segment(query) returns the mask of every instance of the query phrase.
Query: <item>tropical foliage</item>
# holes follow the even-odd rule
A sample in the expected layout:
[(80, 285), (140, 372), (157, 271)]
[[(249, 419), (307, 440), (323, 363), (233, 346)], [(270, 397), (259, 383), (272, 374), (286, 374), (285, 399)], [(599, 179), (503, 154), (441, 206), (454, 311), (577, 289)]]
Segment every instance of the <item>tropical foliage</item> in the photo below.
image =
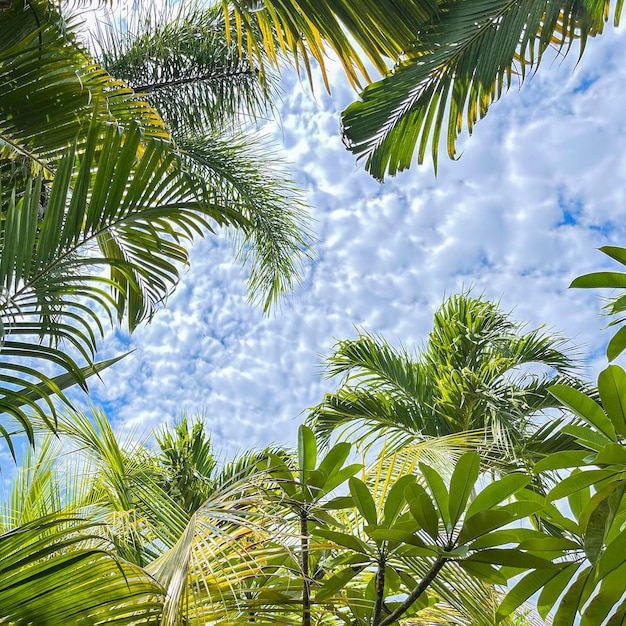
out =
[(560, 403), (548, 392), (549, 385), (569, 383), (580, 386), (574, 375), (577, 360), (564, 340), (536, 329), (527, 332), (494, 304), (470, 294), (449, 297), (435, 314), (433, 328), (423, 349), (415, 356), (404, 350), (396, 350), (381, 338), (362, 332), (356, 340), (340, 341), (327, 361), (326, 372), (328, 376), (342, 376), (344, 380), (337, 391), (326, 395), (323, 402), (311, 411), (309, 419), (314, 429), (325, 442), (334, 431), (343, 429), (347, 436), (373, 441), (385, 435), (388, 447), (394, 448), (418, 440), (472, 433), (479, 446), (511, 460), (521, 456), (521, 448), (527, 461), (533, 454), (541, 454), (568, 442), (560, 435), (549, 437), (557, 422), (540, 427), (534, 417), (538, 412), (560, 407)]
[[(44, 1), (0, 3), (0, 236), (1, 322), (0, 408), (7, 417), (0, 431), (15, 457), (14, 436), (25, 434), (30, 442), (0, 516), (0, 622), (4, 624), (342, 624), (376, 626), (399, 624), (525, 624), (553, 615), (555, 625), (624, 623), (623, 577), (626, 572), (624, 484), (626, 461), (626, 371), (612, 364), (599, 375), (597, 392), (579, 382), (564, 342), (537, 330), (526, 332), (493, 304), (466, 294), (450, 298), (439, 311), (424, 350), (414, 356), (366, 333), (336, 345), (327, 373), (345, 377), (342, 386), (311, 411), (310, 424), (299, 427), (297, 449), (248, 451), (230, 463), (218, 464), (203, 424), (186, 418), (153, 434), (156, 444), (120, 443), (103, 412), (60, 409), (50, 398), (113, 363), (94, 359), (105, 321), (134, 327), (150, 318), (175, 286), (193, 238), (220, 226), (234, 226), (242, 235), (242, 258), (252, 257), (251, 288), (260, 291), (265, 308), (292, 283), (307, 245), (300, 208), (287, 183), (258, 176), (262, 164), (245, 134), (246, 120), (272, 108), (272, 71), (285, 55), (310, 71), (312, 59), (324, 66), (324, 41), (336, 51), (354, 85), (367, 76), (358, 46), (383, 73), (390, 59), (395, 68), (344, 114), (345, 131), (354, 152), (367, 155), (369, 171), (380, 178), (408, 166), (417, 143), (419, 161), (431, 140), (436, 163), (438, 137), (446, 126), (450, 156), (465, 118), (469, 131), (519, 71), (522, 79), (554, 44), (561, 53), (601, 31), (610, 3), (430, 2), (250, 2), (142, 18), (132, 30), (110, 31), (89, 52), (66, 17)], [(625, 287), (622, 273), (581, 276), (575, 287)], [(613, 360), (626, 345), (622, 327), (608, 347)], [(622, 296), (611, 303), (609, 312), (621, 314), (626, 307)], [(622, 248), (603, 249), (614, 260), (626, 262)], [(341, 427), (357, 443), (334, 439)], [(526, 603), (537, 593), (537, 617)]]
[[(139, 75), (149, 79), (145, 62), (119, 46), (102, 59), (126, 73), (119, 77), (107, 72), (81, 44), (70, 22), (46, 1), (13, 2), (11, 8), (0, 10), (0, 28), (5, 35), (0, 43), (0, 309), (0, 410), (7, 418), (0, 425), (0, 432), (13, 451), (11, 438), (18, 429), (34, 440), (29, 411), (55, 428), (56, 409), (51, 397), (74, 383), (86, 388), (86, 378), (112, 363), (94, 360), (105, 321), (126, 322), (130, 332), (152, 316), (175, 286), (193, 240), (221, 226), (232, 226), (242, 234), (241, 259), (252, 260), (250, 288), (266, 309), (298, 279), (299, 265), (308, 250), (302, 205), (281, 173), (273, 179), (257, 151), (244, 153), (242, 137), (234, 135), (233, 128), (250, 107), (259, 109), (270, 95), (268, 79), (249, 69), (245, 85), (235, 82), (222, 66), (235, 56), (248, 69), (251, 61), (213, 32), (214, 57), (193, 59), (195, 64), (216, 73), (210, 103), (222, 115), (220, 124), (210, 124), (211, 119), (183, 120), (180, 113), (190, 102), (181, 100), (168, 108), (155, 96), (150, 103), (130, 88)], [(192, 14), (200, 26), (216, 15)], [(183, 18), (179, 16), (170, 28), (178, 37)], [(182, 42), (178, 59), (191, 63)], [(172, 37), (168, 28), (154, 37)]]
[[(239, 35), (259, 27), (264, 34), (263, 48), (257, 47), (254, 52), (267, 51), (274, 62), (277, 48), (290, 55), (297, 65), (301, 59), (308, 72), (312, 58), (324, 69), (324, 44), (328, 45), (341, 61), (348, 77), (357, 88), (368, 77), (365, 68), (368, 60), (383, 76), (360, 91), (358, 99), (343, 112), (342, 121), (344, 144), (360, 159), (364, 159), (366, 171), (379, 180), (409, 168), (417, 151), (417, 162), (422, 163), (429, 148), (436, 171), (441, 137), (445, 137), (448, 155), (455, 159), (457, 138), (464, 129), (471, 134), (475, 124), (511, 85), (519, 85), (536, 71), (546, 57), (564, 56), (574, 49), (582, 56), (589, 38), (601, 34), (611, 13), (615, 25), (619, 25), (623, 1), (563, 0), (559, 2), (508, 0), (406, 0), (402, 2), (367, 0), (335, 0), (323, 2), (265, 0), (256, 2), (231, 4), (223, 0), (224, 8), (236, 15)], [(279, 32), (278, 47), (272, 36)]]

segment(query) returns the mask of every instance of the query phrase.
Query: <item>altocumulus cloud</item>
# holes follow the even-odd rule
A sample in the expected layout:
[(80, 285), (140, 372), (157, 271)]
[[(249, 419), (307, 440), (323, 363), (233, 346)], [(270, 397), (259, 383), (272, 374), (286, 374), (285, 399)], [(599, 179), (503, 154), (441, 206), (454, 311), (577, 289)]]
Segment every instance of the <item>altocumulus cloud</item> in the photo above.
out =
[[(271, 442), (292, 443), (303, 410), (321, 400), (324, 391), (337, 383), (320, 378), (321, 354), (327, 354), (336, 339), (356, 336), (355, 325), (410, 348), (424, 342), (434, 311), (445, 296), (471, 286), (533, 326), (545, 324), (573, 339), (590, 358), (590, 371), (601, 361), (603, 319), (598, 319), (598, 294), (566, 289), (573, 277), (608, 264), (596, 248), (605, 244), (625, 245), (624, 95), (626, 39), (611, 29), (596, 41), (590, 41), (583, 61), (576, 67), (574, 58), (547, 64), (520, 92), (513, 88), (475, 128), (474, 136), (459, 143), (463, 158), (453, 163), (442, 157), (436, 180), (429, 165), (414, 168), (381, 186), (371, 180), (340, 143), (339, 114), (353, 96), (338, 72), (333, 74), (333, 98), (318, 88), (314, 96), (292, 76), (285, 77), (280, 120), (269, 128), (293, 165), (293, 177), (306, 192), (316, 221), (318, 261), (306, 269), (304, 282), (274, 317), (266, 318), (246, 304), (245, 275), (233, 262), (233, 254), (226, 237), (208, 238), (195, 244), (189, 270), (164, 310), (129, 340), (136, 352), (103, 375), (103, 383), (93, 383), (93, 400), (104, 405), (118, 429), (145, 433), (160, 423), (173, 421), (182, 413), (204, 413), (216, 445), (229, 454), (238, 449)], [(112, 333), (105, 344), (105, 355), (126, 348), (128, 339)]]

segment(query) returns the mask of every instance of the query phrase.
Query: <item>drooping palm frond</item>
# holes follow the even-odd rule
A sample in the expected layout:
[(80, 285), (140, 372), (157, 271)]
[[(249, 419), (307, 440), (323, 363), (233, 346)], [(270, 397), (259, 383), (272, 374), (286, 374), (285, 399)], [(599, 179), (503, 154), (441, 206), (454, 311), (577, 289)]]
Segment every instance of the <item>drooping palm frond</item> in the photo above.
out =
[(3, 297), (0, 309), (3, 323), (2, 365), (0, 371), (2, 410), (17, 419), (32, 439), (32, 432), (22, 405), (27, 404), (45, 419), (45, 411), (35, 404), (36, 399), (45, 399), (52, 417), (56, 412), (48, 397), (60, 390), (45, 367), (71, 375), (78, 384), (85, 385), (85, 371), (80, 364), (81, 360), (92, 367), (99, 334), (103, 331), (101, 312), (120, 321), (126, 319), (130, 330), (152, 315), (177, 282), (179, 267), (187, 261), (187, 248), (194, 235), (210, 227), (207, 217), (219, 223), (238, 219), (234, 211), (227, 217), (196, 201), (192, 185), (180, 170), (178, 158), (167, 143), (156, 140), (143, 144), (143, 129), (137, 126), (124, 131), (114, 125), (92, 124), (81, 156), (75, 144), (67, 149), (58, 165), (43, 215), (40, 209), (43, 175), (27, 178), (24, 195), (17, 199), (15, 189), (1, 187), (3, 212), (0, 216), (0, 281)]
[(0, 28), (4, 34), (0, 43), (0, 159), (18, 156), (26, 157), (28, 166), (43, 168), (51, 173), (70, 145), (78, 143), (77, 152), (82, 152), (88, 128), (94, 117), (102, 121), (114, 121), (121, 125), (132, 123), (142, 125), (144, 137), (168, 139), (169, 134), (163, 121), (154, 108), (136, 96), (130, 88), (103, 70), (77, 42), (70, 28), (46, 0), (35, 0), (27, 2), (15, 2), (10, 10), (0, 12)]
[(312, 60), (319, 64), (326, 80), (325, 50), (327, 45), (336, 54), (352, 84), (358, 86), (363, 78), (368, 79), (366, 65), (368, 61), (383, 74), (387, 72), (389, 65), (410, 47), (414, 39), (414, 25), (428, 22), (438, 15), (440, 8), (436, 0), (407, 0), (401, 3), (393, 1), (362, 0), (358, 2), (343, 0), (330, 0), (323, 2), (312, 0), (255, 0), (250, 2), (232, 3), (223, 0), (224, 11), (235, 16), (237, 36), (241, 39), (243, 33), (260, 30), (262, 37), (261, 41), (250, 40), (250, 57), (258, 55), (261, 45), (272, 62), (277, 63), (279, 51), (288, 54), (297, 68), (302, 63), (310, 75)]
[[(109, 73), (123, 80), (157, 109), (166, 121), (175, 136), (244, 127), (271, 112), (277, 92), (277, 80), (267, 62), (256, 64), (248, 55), (247, 33), (239, 46), (234, 40), (227, 40), (224, 11), (217, 5), (208, 8), (189, 2), (177, 6), (151, 7), (124, 15), (123, 24), (111, 13), (106, 24), (93, 34), (97, 45), (96, 55)], [(259, 41), (260, 32), (249, 34)]]
[[(578, 40), (581, 55), (589, 37), (601, 33), (612, 3), (608, 0), (592, 1), (564, 0), (560, 2), (541, 0), (466, 0), (449, 2), (438, 2), (438, 12), (430, 19), (408, 23), (414, 37), (411, 45), (403, 50), (393, 71), (383, 79), (368, 86), (343, 114), (342, 123), (345, 142), (354, 154), (365, 160), (365, 167), (374, 177), (382, 181), (386, 175), (394, 175), (410, 166), (417, 148), (417, 163), (422, 163), (429, 145), (436, 170), (440, 136), (445, 135), (449, 157), (455, 158), (457, 137), (465, 127), (471, 135), (476, 120), (485, 116), (490, 106), (514, 83), (520, 83), (537, 69), (550, 49), (561, 55), (567, 54)], [(614, 23), (619, 22), (623, 1), (617, 0), (614, 4)]]
[(303, 265), (311, 255), (311, 240), (305, 202), (288, 175), (278, 152), (270, 146), (268, 138), (251, 132), (251, 123), (272, 110), (276, 89), (272, 73), (265, 63), (256, 64), (249, 55), (247, 38), (261, 39), (258, 31), (246, 35), (240, 45), (226, 39), (224, 11), (217, 7), (207, 9), (187, 2), (175, 9), (155, 8), (139, 14), (128, 24), (116, 25), (114, 21), (98, 41), (103, 64), (112, 74), (123, 78), (154, 105), (168, 124), (181, 155), (181, 162), (197, 182), (197, 192), (204, 201), (223, 210), (226, 215), (233, 208), (247, 220), (237, 226), (236, 242), (239, 260), (251, 270), (248, 281), (250, 300), (263, 306), (265, 312), (299, 282)]
[(164, 590), (156, 581), (142, 570), (117, 558), (109, 551), (111, 546), (98, 534), (96, 524), (60, 515), (51, 515), (22, 525), (0, 535), (0, 558), (2, 563), (0, 581), (0, 614), (7, 623), (19, 625), (36, 624), (69, 624), (86, 623), (95, 625), (113, 622), (120, 625), (160, 623), (163, 604)]

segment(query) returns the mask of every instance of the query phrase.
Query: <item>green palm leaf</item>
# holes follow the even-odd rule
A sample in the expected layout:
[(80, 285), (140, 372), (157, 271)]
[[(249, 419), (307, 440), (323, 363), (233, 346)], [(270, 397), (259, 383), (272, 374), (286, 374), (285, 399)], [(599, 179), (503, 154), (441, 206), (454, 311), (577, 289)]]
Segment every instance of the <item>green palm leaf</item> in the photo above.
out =
[(162, 609), (163, 588), (140, 569), (118, 559), (107, 550), (107, 545), (97, 533), (97, 525), (59, 515), (51, 515), (22, 525), (0, 535), (0, 557), (2, 561), (0, 580), (0, 613), (8, 623), (19, 625), (35, 624), (101, 624), (113, 622), (117, 624), (159, 624)]
[[(417, 146), (417, 162), (422, 163), (429, 144), (436, 170), (441, 135), (446, 136), (447, 152), (452, 159), (456, 154), (456, 139), (465, 126), (471, 135), (475, 121), (485, 116), (489, 108), (512, 84), (521, 82), (539, 66), (547, 50), (553, 46), (558, 54), (566, 54), (578, 39), (582, 55), (588, 37), (601, 33), (610, 5), (608, 0), (601, 2), (580, 2), (570, 0), (554, 3), (543, 0), (528, 2), (516, 0), (465, 0), (458, 2), (440, 2), (440, 11), (435, 19), (412, 22), (414, 40), (403, 56), (397, 56), (398, 63), (391, 74), (367, 87), (360, 96), (344, 113), (342, 122), (345, 141), (354, 154), (366, 160), (365, 167), (376, 178), (382, 181), (387, 174), (394, 175), (410, 166)], [(617, 0), (614, 21), (619, 20), (622, 2)]]

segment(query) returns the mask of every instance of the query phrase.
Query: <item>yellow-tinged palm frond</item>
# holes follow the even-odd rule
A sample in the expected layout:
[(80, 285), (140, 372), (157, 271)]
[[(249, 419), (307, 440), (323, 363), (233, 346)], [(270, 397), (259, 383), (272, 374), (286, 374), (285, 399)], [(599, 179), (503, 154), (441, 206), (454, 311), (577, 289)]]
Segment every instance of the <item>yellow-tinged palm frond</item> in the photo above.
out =
[(40, 1), (14, 2), (11, 10), (0, 12), (0, 30), (4, 33), (0, 45), (0, 150), (4, 153), (26, 157), (31, 165), (46, 169), (52, 174), (56, 168), (56, 163), (71, 144), (78, 143), (78, 152), (82, 151), (88, 128), (94, 118), (124, 125), (132, 123), (141, 125), (144, 138), (169, 138), (169, 132), (157, 111), (135, 95), (132, 89), (103, 70), (77, 42), (60, 15), (50, 9), (50, 2)]
[[(386, 175), (394, 175), (410, 166), (417, 148), (417, 163), (422, 163), (429, 145), (436, 169), (441, 135), (446, 137), (448, 155), (453, 159), (456, 154), (456, 139), (465, 127), (471, 135), (474, 125), (513, 83), (520, 83), (538, 68), (549, 48), (562, 55), (569, 52), (575, 41), (579, 42), (581, 55), (589, 37), (601, 33), (611, 7), (611, 0), (564, 0), (557, 2), (546, 0), (472, 0), (450, 1), (438, 2), (439, 11), (435, 19), (409, 23), (415, 39), (397, 60), (394, 70), (383, 79), (370, 85), (360, 94), (360, 98), (344, 111), (342, 120), (344, 139), (350, 150), (365, 161), (365, 167), (374, 177), (382, 181)], [(614, 4), (614, 23), (619, 21), (623, 0), (617, 0)]]
[(98, 534), (98, 525), (62, 515), (51, 515), (22, 525), (0, 535), (0, 558), (2, 563), (0, 579), (0, 614), (6, 623), (19, 625), (34, 624), (69, 624), (86, 623), (95, 625), (113, 622), (120, 625), (160, 624), (164, 592), (163, 588), (144, 571), (114, 556), (110, 550), (111, 546)]
[[(353, 86), (359, 86), (363, 78), (368, 79), (366, 68), (367, 59), (381, 73), (386, 73), (390, 64), (410, 46), (414, 38), (413, 25), (433, 19), (440, 10), (435, 0), (397, 2), (392, 0), (362, 0), (355, 2), (344, 0), (247, 0), (232, 3), (223, 0), (224, 11), (235, 17), (236, 33), (240, 40), (244, 31), (253, 36), (258, 29), (262, 37), (248, 37), (249, 54), (251, 58), (261, 58), (265, 53), (276, 66), (281, 52), (289, 55), (298, 68), (301, 62), (310, 75), (312, 60), (320, 66), (327, 85), (325, 65), (326, 46), (336, 54)], [(225, 25), (230, 28), (228, 20)]]
[[(0, 271), (2, 330), (0, 381), (2, 392), (1, 409), (18, 420), (31, 438), (32, 430), (22, 405), (28, 405), (46, 420), (46, 413), (34, 403), (44, 398), (53, 417), (56, 411), (48, 398), (61, 390), (52, 376), (59, 371), (85, 387), (85, 370), (79, 361), (93, 369), (98, 334), (102, 333), (101, 311), (120, 322), (125, 318), (131, 330), (152, 314), (176, 284), (180, 267), (187, 262), (187, 251), (193, 236), (210, 228), (209, 219), (216, 223), (244, 221), (234, 210), (228, 216), (197, 201), (193, 186), (181, 171), (177, 155), (168, 143), (157, 139), (144, 142), (143, 129), (135, 124), (124, 130), (115, 125), (92, 122), (81, 154), (76, 142), (64, 151), (51, 184), (44, 183), (42, 174), (25, 177), (21, 196), (19, 185), (0, 189), (3, 211), (0, 215)], [(44, 184), (49, 190), (45, 207), (40, 206)], [(61, 349), (59, 343), (66, 343), (69, 349)]]

